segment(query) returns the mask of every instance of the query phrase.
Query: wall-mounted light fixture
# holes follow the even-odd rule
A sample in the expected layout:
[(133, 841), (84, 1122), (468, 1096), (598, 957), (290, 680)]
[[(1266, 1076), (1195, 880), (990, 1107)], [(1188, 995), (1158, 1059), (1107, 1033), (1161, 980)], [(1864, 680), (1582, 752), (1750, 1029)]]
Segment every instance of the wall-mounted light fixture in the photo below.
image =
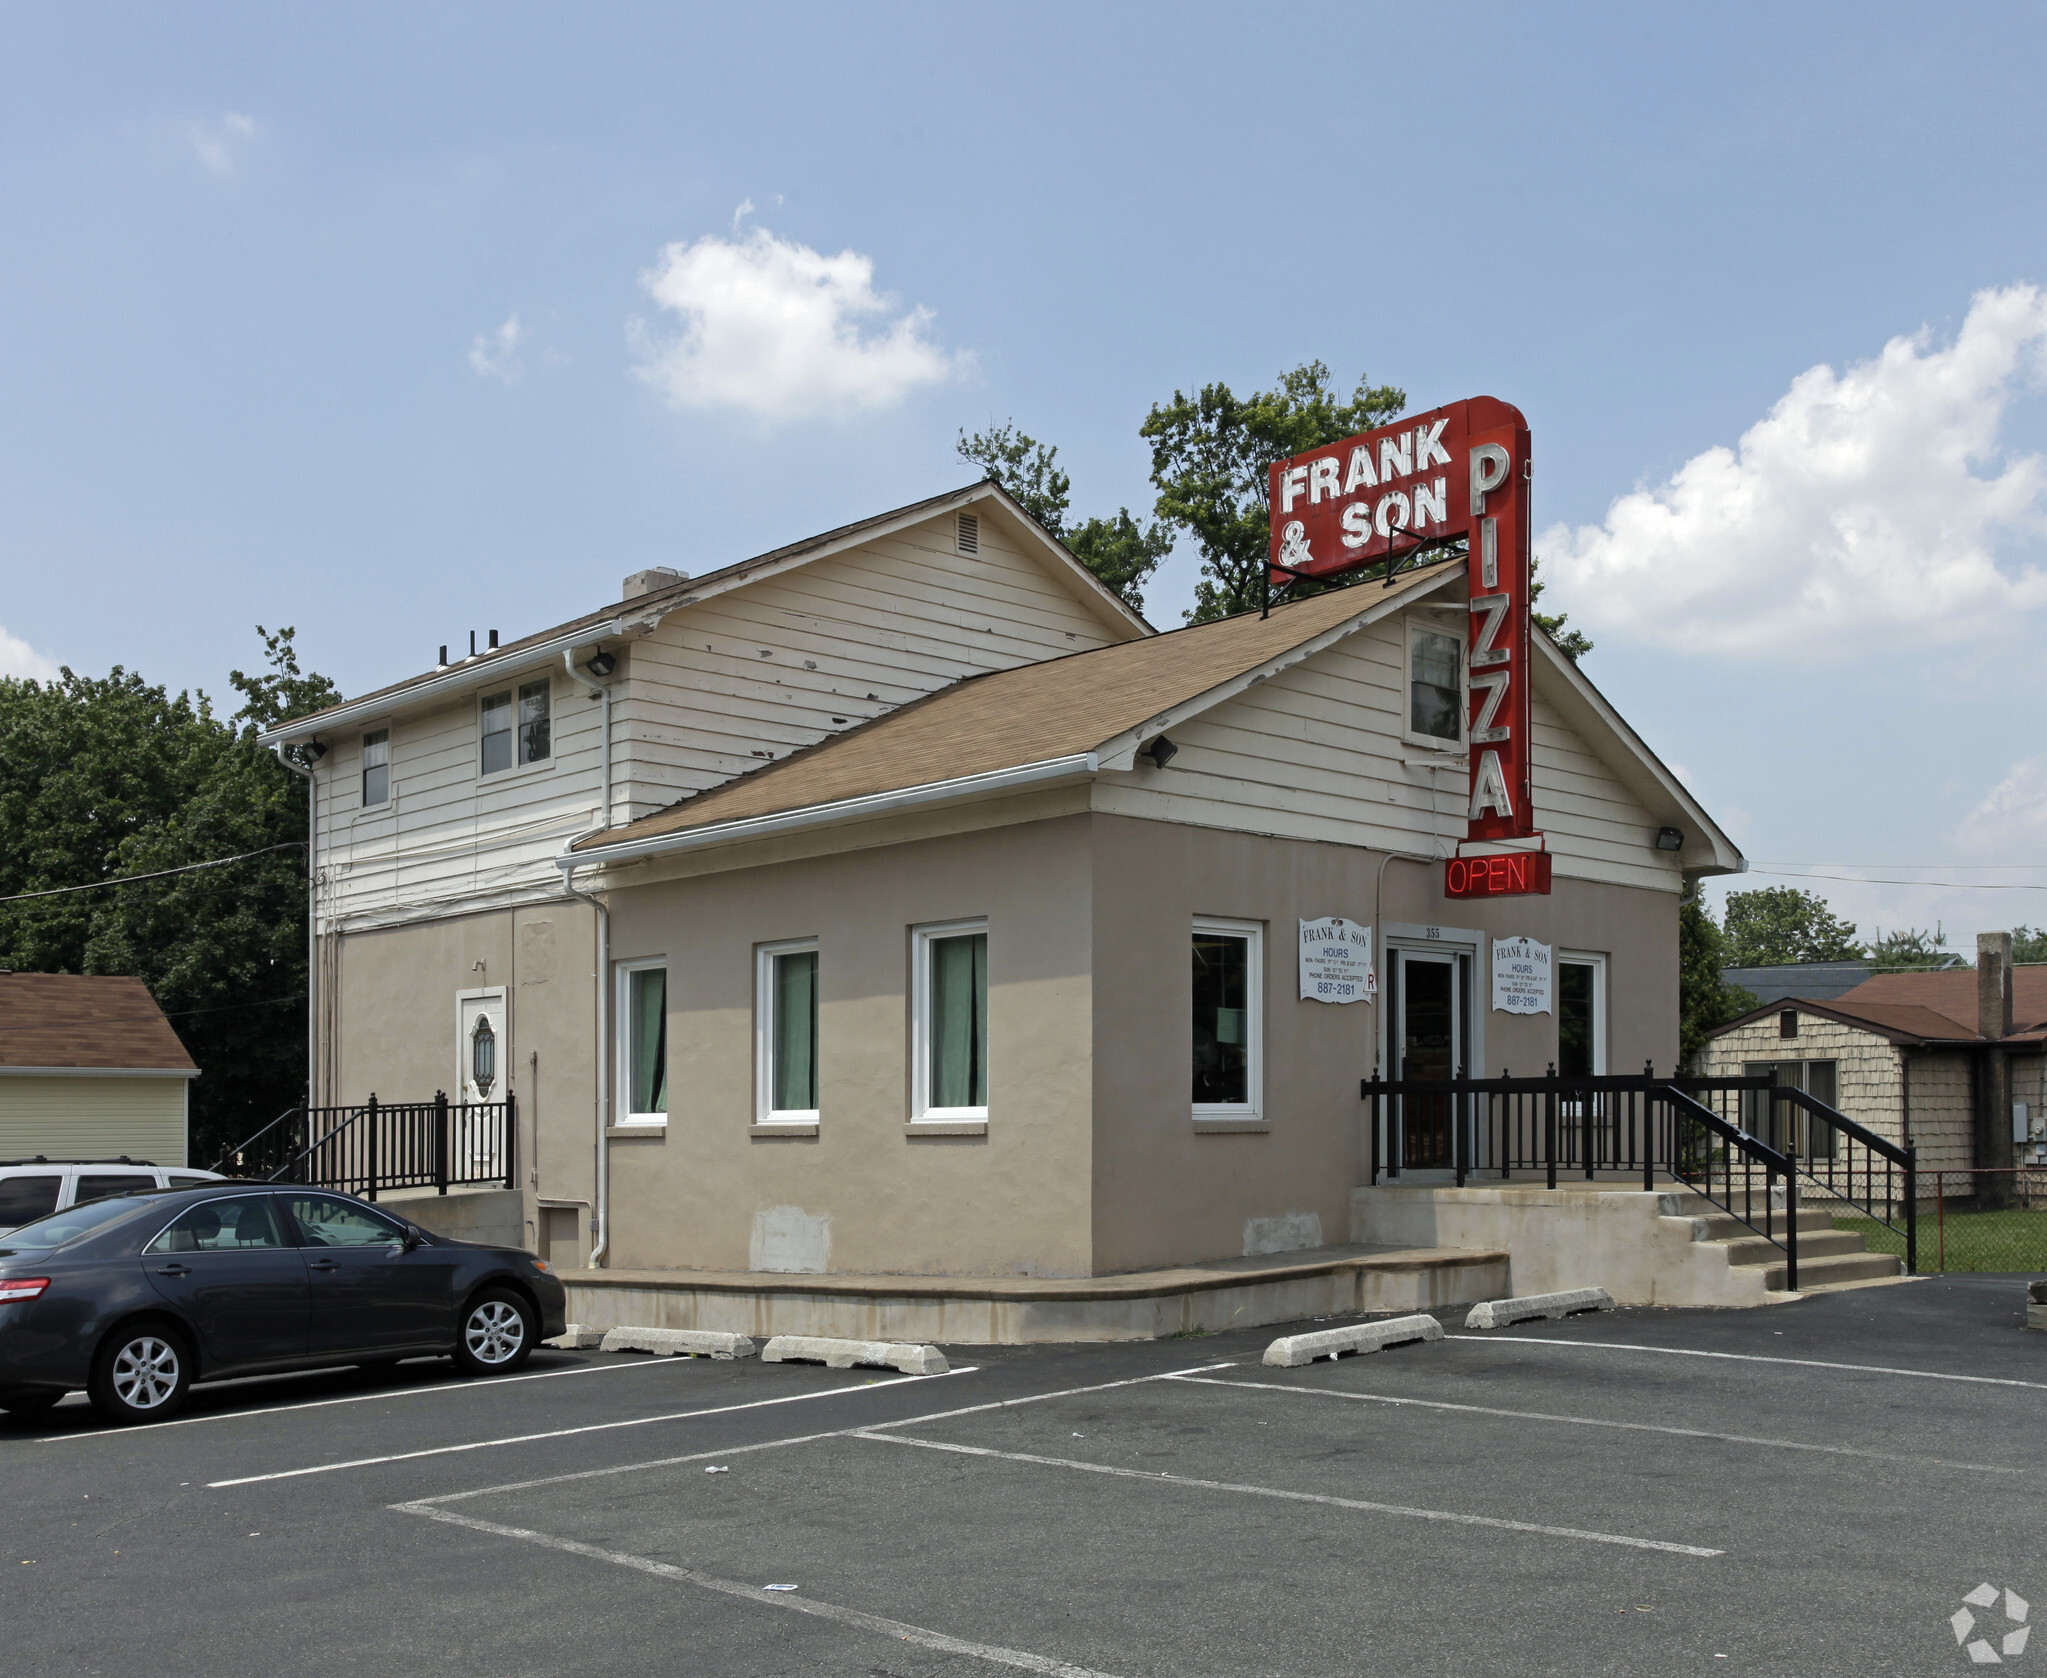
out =
[(314, 739), (304, 743), (302, 750), (308, 763), (316, 762), (326, 755), (328, 749), (324, 743)]
[(1143, 749), (1143, 754), (1149, 757), (1156, 767), (1163, 768), (1177, 755), (1179, 747), (1162, 733)]
[(1665, 826), (1658, 829), (1654, 841), (1655, 848), (1661, 851), (1678, 852), (1684, 848), (1685, 836), (1681, 829), (1670, 826)]
[(615, 671), (617, 664), (616, 656), (608, 650), (601, 650), (585, 663), (585, 668), (592, 676), (600, 679), (608, 677)]

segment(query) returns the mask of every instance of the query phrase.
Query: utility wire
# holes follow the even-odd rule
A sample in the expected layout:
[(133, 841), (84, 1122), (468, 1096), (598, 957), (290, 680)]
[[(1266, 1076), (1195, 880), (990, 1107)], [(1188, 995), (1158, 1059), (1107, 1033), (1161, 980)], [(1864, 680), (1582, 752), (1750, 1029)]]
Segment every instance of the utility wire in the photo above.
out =
[(120, 1023), (142, 1023), (162, 1019), (174, 1019), (304, 1001), (305, 993), (262, 1000), (165, 1013), (160, 1011), (149, 1015), (114, 1016), (78, 1021), (80, 1025), (95, 1026)]
[(0, 896), (0, 904), (47, 897), (103, 888), (108, 886), (162, 878), (189, 872), (217, 867), (292, 848), (303, 848), (305, 841), (291, 841), (245, 853), (148, 873), (114, 877), (81, 885)]
[(1768, 877), (1818, 879), (1857, 883), (1875, 883), (1955, 889), (1974, 889), (2004, 891), (2021, 890), (2047, 891), (2047, 883), (2009, 882), (1965, 882), (1941, 880), (1903, 879), (1834, 873), (1806, 872), (1751, 867), (1747, 872)]

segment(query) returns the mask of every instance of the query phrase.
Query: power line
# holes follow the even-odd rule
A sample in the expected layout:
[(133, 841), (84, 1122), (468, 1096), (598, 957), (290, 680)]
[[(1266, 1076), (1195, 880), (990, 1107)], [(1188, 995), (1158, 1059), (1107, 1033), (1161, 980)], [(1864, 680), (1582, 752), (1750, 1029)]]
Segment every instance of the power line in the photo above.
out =
[(109, 886), (163, 878), (179, 874), (222, 866), (287, 849), (303, 848), (305, 841), (291, 841), (245, 853), (148, 873), (114, 877), (81, 885), (15, 894), (0, 898), (0, 904), (98, 889)]
[(178, 1011), (166, 1013), (161, 1011), (147, 1015), (97, 1017), (77, 1022), (81, 1025), (97, 1027), (101, 1025), (123, 1023), (142, 1023), (162, 1019), (174, 1019), (304, 1001), (305, 993), (249, 1002)]
[(1799, 872), (1782, 869), (1752, 868), (1747, 872), (1768, 877), (1818, 879), (1855, 883), (1876, 883), (1949, 889), (1973, 889), (2003, 891), (2047, 891), (2047, 883), (2021, 882), (1965, 882), (1946, 880), (1905, 879), (1817, 872)]

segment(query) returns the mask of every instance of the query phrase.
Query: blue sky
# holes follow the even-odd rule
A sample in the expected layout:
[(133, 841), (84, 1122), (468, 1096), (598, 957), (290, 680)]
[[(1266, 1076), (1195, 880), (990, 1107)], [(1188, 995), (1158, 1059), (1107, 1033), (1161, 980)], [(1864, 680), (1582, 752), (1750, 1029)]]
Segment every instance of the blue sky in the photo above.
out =
[[(681, 7), (15, 5), (0, 18), (0, 670), (128, 667), (214, 691), (256, 652), (253, 624), (295, 623), (309, 661), (356, 690), (417, 670), (472, 629), (520, 633), (590, 608), (646, 563), (699, 570), (966, 480), (953, 436), (1004, 417), (1060, 447), (1080, 513), (1149, 506), (1141, 416), (1178, 386), (1260, 384), (1305, 358), (1403, 386), (1418, 407), (1486, 391), (1529, 414), (1552, 593), (1598, 640), (1586, 667), (1758, 863), (1863, 876), (1819, 883), (1865, 929), (1941, 919), (1952, 935), (2046, 917), (2047, 808), (2040, 631), (2047, 616), (2047, 300), (2047, 183), (2036, 81), (2047, 25), (2039, 7), (1862, 5)], [(1192, 595), (1193, 561), (1177, 556), (1148, 591), (1153, 620), (1173, 624)], [(2004, 881), (1995, 891), (1882, 880)]]

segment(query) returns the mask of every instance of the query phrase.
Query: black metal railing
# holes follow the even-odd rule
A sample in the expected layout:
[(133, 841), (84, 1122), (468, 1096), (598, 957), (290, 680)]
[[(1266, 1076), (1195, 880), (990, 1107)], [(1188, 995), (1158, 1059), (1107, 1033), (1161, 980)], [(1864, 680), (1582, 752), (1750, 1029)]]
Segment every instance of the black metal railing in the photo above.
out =
[(227, 1153), (211, 1169), (264, 1180), (333, 1188), (374, 1200), (382, 1190), (430, 1187), (445, 1195), (449, 1188), (498, 1184), (508, 1189), (516, 1187), (516, 1096), (495, 1103), (452, 1103), (439, 1092), (430, 1102), (384, 1103), (373, 1093), (363, 1105), (294, 1108)]
[[(1651, 1067), (1636, 1075), (1475, 1079), (1365, 1079), (1367, 1182), (1397, 1182), (1405, 1171), (1448, 1172), (1459, 1187), (1476, 1180), (1622, 1181), (1650, 1190), (1674, 1181), (1736, 1218), (1785, 1252), (1787, 1289), (1796, 1291), (1800, 1193), (1808, 1183), (1903, 1236), (1909, 1270), (1917, 1266), (1913, 1149), (1890, 1142), (1802, 1092), (1777, 1086), (1771, 1076), (1656, 1078)], [(1780, 1148), (1756, 1135), (1744, 1119), (1772, 1115), (1787, 1100), (1800, 1116), (1792, 1126), (1772, 1128)]]

